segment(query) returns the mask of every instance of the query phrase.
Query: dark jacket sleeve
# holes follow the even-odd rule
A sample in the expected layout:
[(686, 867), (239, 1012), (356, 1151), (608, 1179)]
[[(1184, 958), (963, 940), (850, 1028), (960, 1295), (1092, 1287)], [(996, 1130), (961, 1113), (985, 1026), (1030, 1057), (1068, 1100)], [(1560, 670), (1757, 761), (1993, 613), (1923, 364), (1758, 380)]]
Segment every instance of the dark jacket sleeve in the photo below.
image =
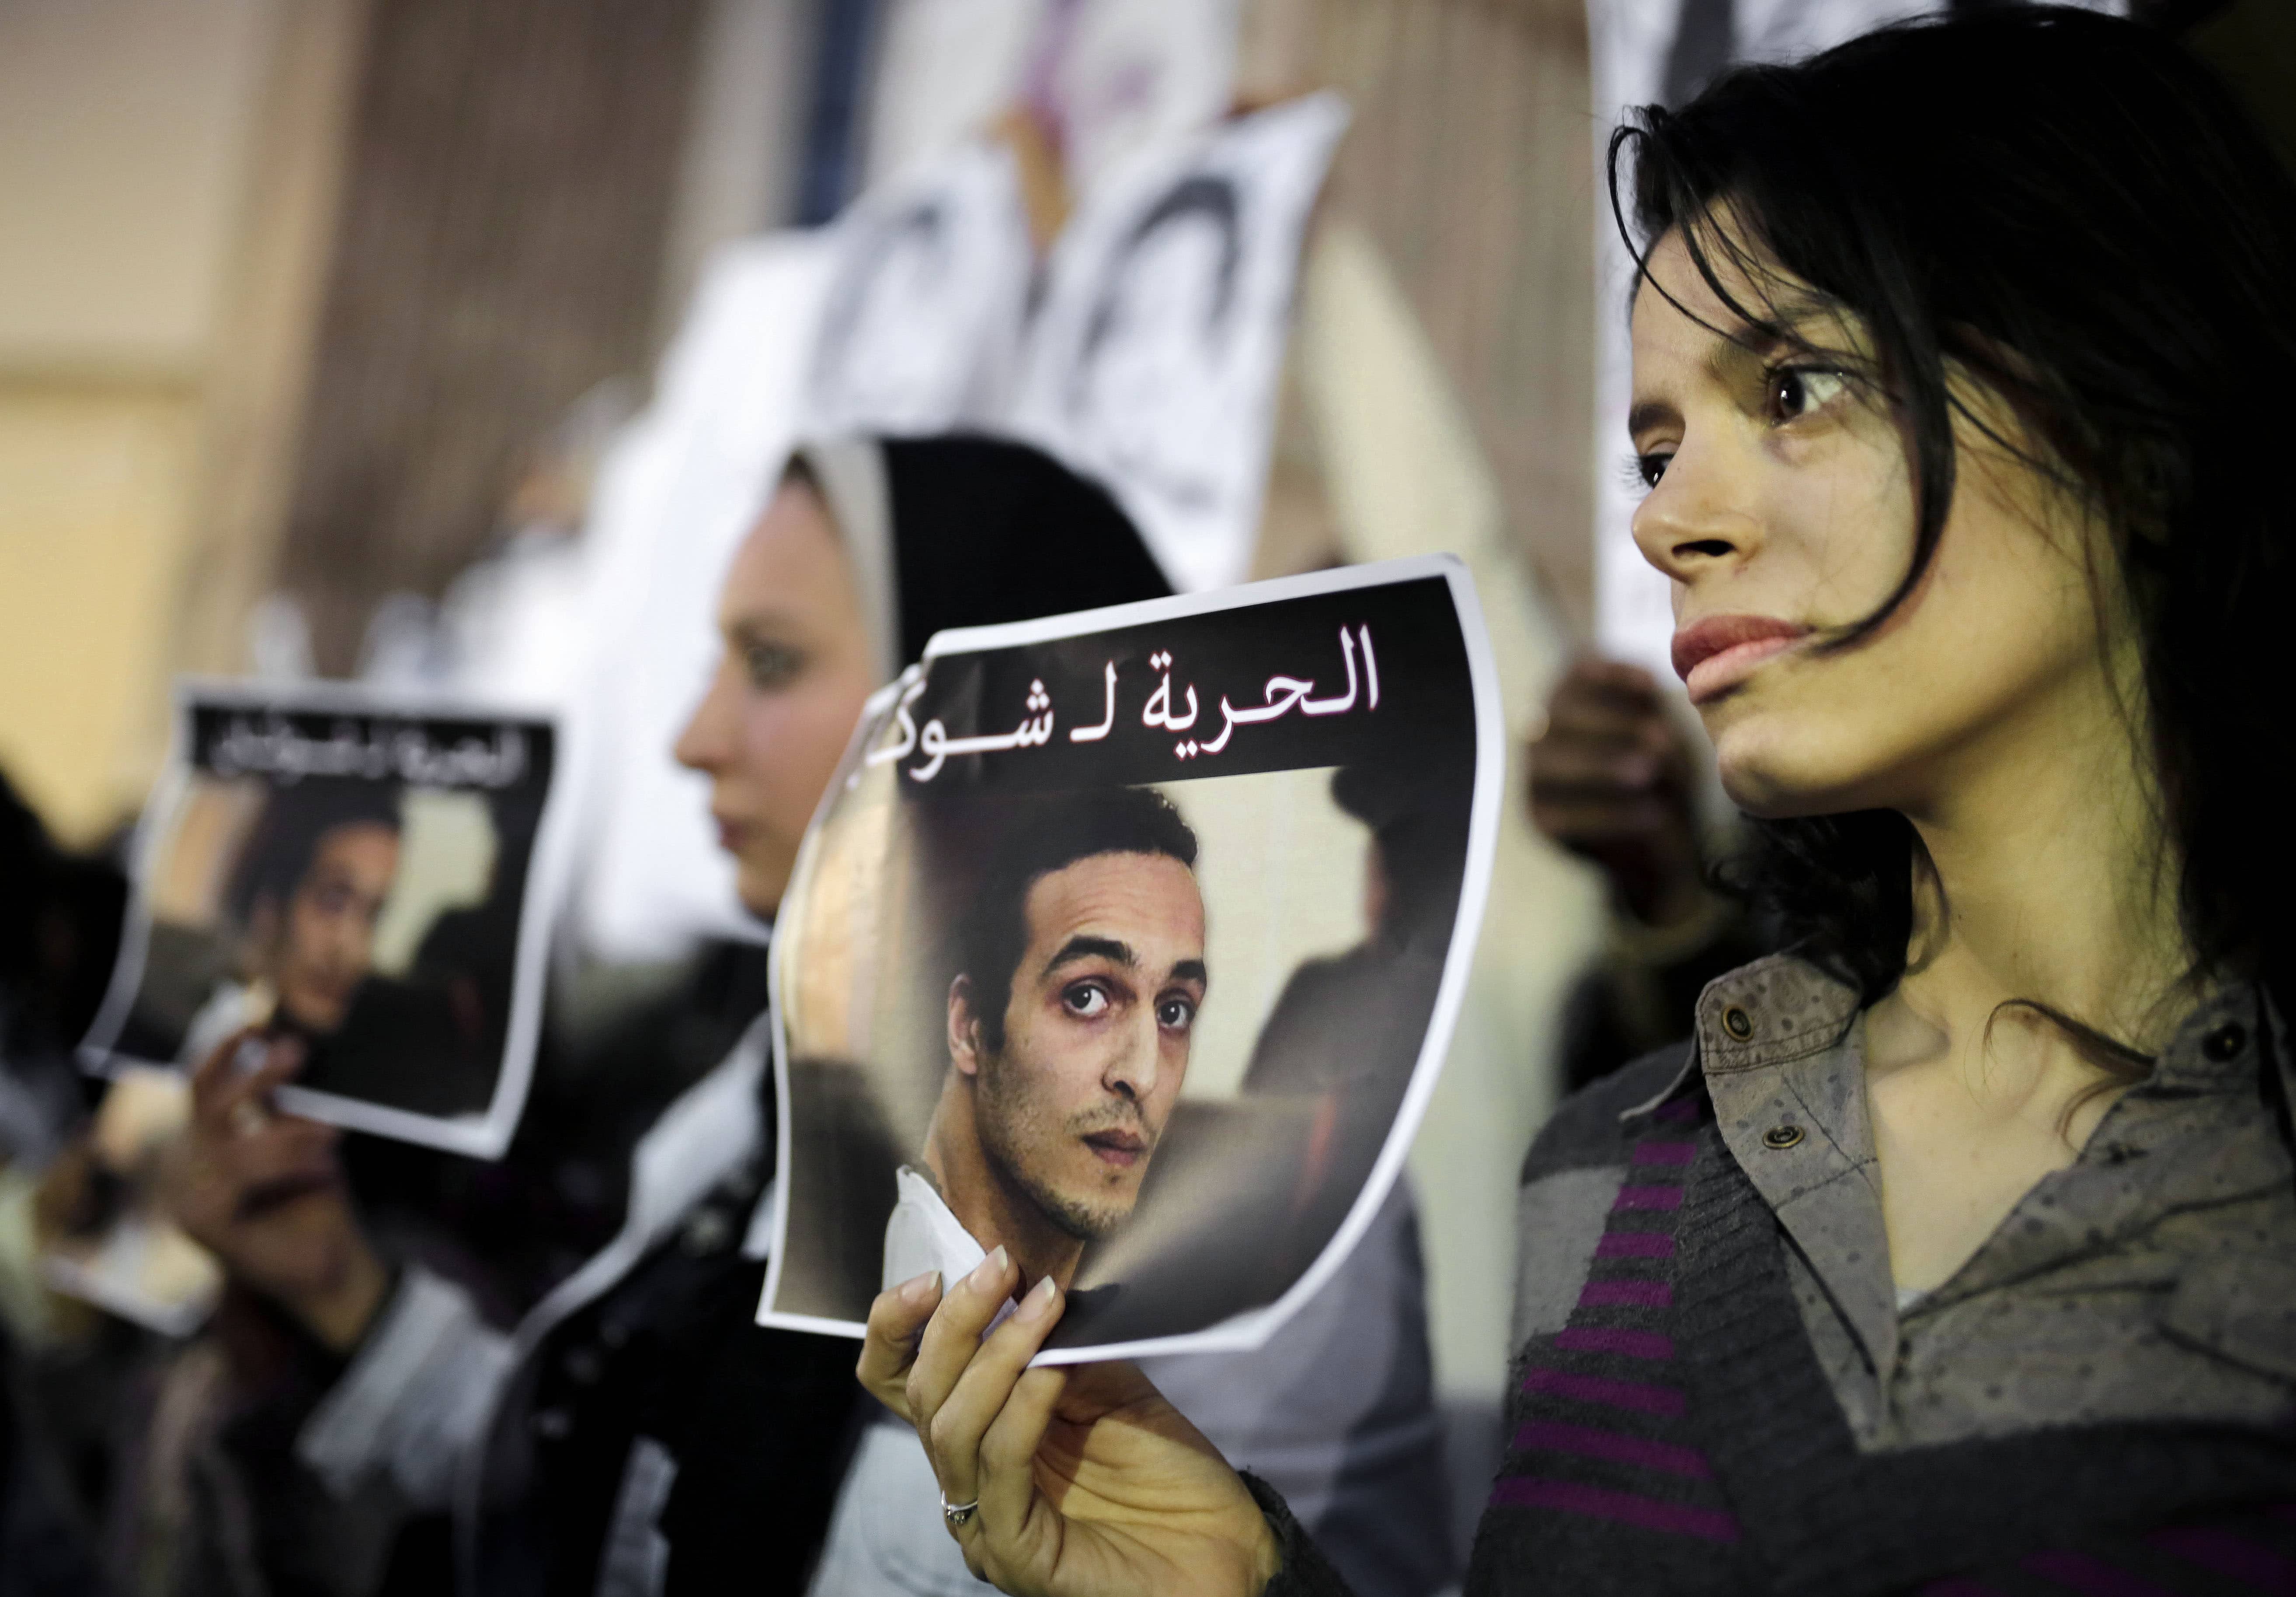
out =
[(1263, 1597), (1354, 1597), (1349, 1588), (1296, 1519), (1283, 1497), (1267, 1482), (1246, 1471), (1242, 1478), (1266, 1518), (1278, 1543), (1281, 1560), (1280, 1570), (1266, 1589)]

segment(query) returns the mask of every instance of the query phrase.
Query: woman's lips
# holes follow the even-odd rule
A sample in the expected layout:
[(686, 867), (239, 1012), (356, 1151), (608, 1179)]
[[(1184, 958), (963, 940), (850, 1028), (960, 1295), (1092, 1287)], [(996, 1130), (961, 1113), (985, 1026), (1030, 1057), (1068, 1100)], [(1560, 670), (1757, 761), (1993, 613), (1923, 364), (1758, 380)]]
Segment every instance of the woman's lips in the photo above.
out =
[(1812, 632), (1808, 626), (1757, 615), (1726, 615), (1706, 618), (1677, 631), (1672, 639), (1671, 660), (1693, 704), (1703, 703), (1744, 680), (1761, 663), (1789, 649)]
[(749, 828), (742, 823), (720, 815), (712, 815), (717, 823), (719, 848), (726, 853), (739, 854)]

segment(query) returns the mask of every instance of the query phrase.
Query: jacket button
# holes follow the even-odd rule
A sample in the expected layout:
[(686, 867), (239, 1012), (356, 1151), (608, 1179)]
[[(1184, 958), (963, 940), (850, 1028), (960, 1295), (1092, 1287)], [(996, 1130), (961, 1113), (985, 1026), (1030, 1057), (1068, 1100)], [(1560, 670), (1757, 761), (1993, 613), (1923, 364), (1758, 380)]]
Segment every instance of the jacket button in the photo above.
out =
[(2245, 1046), (2247, 1039), (2244, 1028), (2235, 1023), (2224, 1025), (2208, 1033), (2202, 1041), (2202, 1051), (2210, 1060), (2220, 1063), (2227, 1062), (2237, 1057)]
[(1762, 1140), (1767, 1148), (1777, 1150), (1791, 1148), (1800, 1143), (1806, 1135), (1803, 1128), (1796, 1124), (1788, 1124), (1772, 1127), (1763, 1133)]
[(1724, 1010), (1722, 1017), (1723, 1027), (1734, 1038), (1742, 1041), (1751, 1038), (1753, 1033), (1753, 1024), (1747, 1011), (1741, 1007), (1732, 1006)]

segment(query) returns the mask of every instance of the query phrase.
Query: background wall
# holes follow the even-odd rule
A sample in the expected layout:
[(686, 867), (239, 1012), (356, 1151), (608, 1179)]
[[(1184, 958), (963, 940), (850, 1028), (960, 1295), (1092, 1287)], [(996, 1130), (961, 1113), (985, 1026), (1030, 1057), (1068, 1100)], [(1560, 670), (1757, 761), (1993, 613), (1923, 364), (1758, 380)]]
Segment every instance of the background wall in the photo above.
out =
[(348, 670), (374, 605), (395, 589), (437, 593), (493, 535), (534, 445), (600, 379), (646, 374), (709, 249), (781, 222), (791, 205), (816, 0), (598, 0), (472, 6), (405, 0), (10, 0), (0, 7), (0, 766), (68, 841), (92, 843), (134, 811), (164, 748), (170, 675), (246, 670), (256, 603), (287, 577), (316, 620), (318, 663)]
[(203, 396), (215, 360), (275, 25), (276, 0), (225, 0), (197, 9), (161, 0), (120, 0), (95, 8), (64, 0), (17, 0), (0, 8), (0, 761), (58, 828), (85, 840), (114, 821), (147, 775), (197, 491)]

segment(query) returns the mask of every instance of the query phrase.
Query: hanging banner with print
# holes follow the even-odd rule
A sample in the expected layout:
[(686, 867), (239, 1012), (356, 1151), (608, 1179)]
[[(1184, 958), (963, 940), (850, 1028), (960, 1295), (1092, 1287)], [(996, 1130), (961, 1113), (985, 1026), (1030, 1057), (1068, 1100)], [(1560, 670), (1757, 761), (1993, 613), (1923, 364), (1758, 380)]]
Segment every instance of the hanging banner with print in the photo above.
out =
[(863, 198), (835, 224), (832, 275), (809, 370), (804, 429), (814, 438), (854, 433), (928, 435), (988, 420), (1011, 380), (1035, 261), (1012, 155), (1002, 144), (968, 141), (915, 175)]
[(1246, 575), (1264, 494), (1276, 395), (1306, 223), (1348, 115), (1338, 96), (1324, 92), (1239, 119), (1178, 148), (1141, 159), (1091, 193), (1054, 250), (1043, 303), (1032, 327), (1009, 425), (1112, 490), (1177, 588), (1192, 592), (1235, 583)]

